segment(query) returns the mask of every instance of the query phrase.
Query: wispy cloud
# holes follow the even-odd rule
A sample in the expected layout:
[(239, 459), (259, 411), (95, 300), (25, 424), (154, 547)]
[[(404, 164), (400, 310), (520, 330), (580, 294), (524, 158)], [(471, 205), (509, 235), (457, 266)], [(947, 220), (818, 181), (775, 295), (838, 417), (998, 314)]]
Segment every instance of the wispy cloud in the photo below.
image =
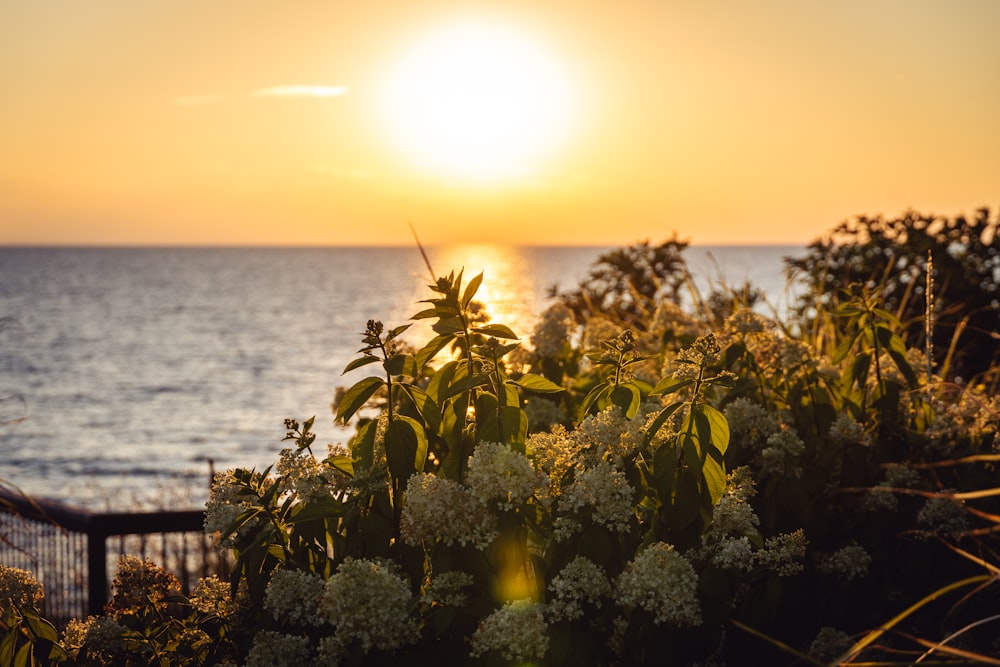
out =
[(346, 94), (348, 89), (343, 86), (301, 85), (282, 85), (255, 90), (251, 96), (256, 98), (263, 97), (318, 97), (323, 98), (339, 96)]
[(216, 104), (222, 101), (224, 97), (220, 94), (209, 94), (207, 95), (201, 95), (183, 96), (175, 98), (173, 102), (176, 106), (185, 107), (200, 106), (205, 105)]

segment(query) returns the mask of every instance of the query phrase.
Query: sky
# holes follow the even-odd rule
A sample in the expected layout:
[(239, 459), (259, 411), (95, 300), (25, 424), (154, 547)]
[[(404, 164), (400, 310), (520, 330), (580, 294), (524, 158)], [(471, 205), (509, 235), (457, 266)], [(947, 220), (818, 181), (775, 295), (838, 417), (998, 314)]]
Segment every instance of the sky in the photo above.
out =
[(425, 245), (483, 242), (540, 245), (618, 245), (677, 236), (696, 244), (806, 244), (856, 215), (898, 215), (909, 209), (948, 217), (1000, 206), (1000, 64), (995, 47), (1000, 5), (996, 0), (680, 1), (538, 1), (373, 0), (358, 2), (250, 0), (3, 0), (0, 4), (0, 245), (411, 245), (411, 224)]

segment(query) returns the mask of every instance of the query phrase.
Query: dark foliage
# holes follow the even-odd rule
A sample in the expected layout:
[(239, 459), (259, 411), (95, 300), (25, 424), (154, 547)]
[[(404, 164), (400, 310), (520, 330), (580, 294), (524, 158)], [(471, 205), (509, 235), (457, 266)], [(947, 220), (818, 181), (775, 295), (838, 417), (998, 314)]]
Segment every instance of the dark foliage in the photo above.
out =
[(998, 364), (1000, 310), (1000, 217), (990, 220), (990, 209), (982, 208), (971, 218), (960, 216), (951, 219), (909, 211), (895, 219), (862, 216), (839, 224), (830, 234), (810, 244), (805, 258), (785, 258), (788, 270), (801, 272), (808, 286), (798, 311), (808, 319), (820, 311), (832, 312), (845, 296), (843, 292), (850, 284), (860, 284), (870, 291), (886, 310), (897, 314), (903, 325), (903, 335), (908, 347), (925, 348), (926, 270), (929, 255), (933, 264), (934, 327), (933, 333), (935, 372), (945, 372), (947, 379), (961, 378), (970, 382)]

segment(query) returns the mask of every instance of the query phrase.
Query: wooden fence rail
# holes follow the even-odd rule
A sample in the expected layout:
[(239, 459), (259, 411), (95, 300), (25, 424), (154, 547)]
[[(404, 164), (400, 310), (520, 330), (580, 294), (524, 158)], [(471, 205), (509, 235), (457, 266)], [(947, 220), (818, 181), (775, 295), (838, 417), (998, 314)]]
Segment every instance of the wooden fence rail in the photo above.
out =
[(74, 617), (101, 613), (109, 594), (109, 572), (113, 573), (119, 555), (127, 554), (149, 559), (176, 575), (187, 590), (198, 577), (217, 572), (220, 568), (221, 557), (203, 531), (204, 512), (200, 510), (139, 512), (96, 512), (56, 502), (32, 499), (0, 489), (0, 563), (32, 571), (45, 588), (46, 598), (43, 612), (53, 620), (65, 622)]

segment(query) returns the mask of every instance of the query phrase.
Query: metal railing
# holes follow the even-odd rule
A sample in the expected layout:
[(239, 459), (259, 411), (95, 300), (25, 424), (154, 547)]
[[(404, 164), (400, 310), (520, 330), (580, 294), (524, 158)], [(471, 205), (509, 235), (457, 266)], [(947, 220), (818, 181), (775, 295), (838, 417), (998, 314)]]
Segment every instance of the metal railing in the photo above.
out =
[(46, 591), (42, 613), (55, 622), (101, 613), (108, 599), (110, 582), (120, 555), (131, 555), (150, 560), (177, 576), (186, 591), (199, 577), (220, 572), (224, 566), (222, 555), (215, 548), (212, 539), (203, 532), (204, 511), (96, 512), (50, 501), (35, 500), (0, 489), (0, 564), (32, 571)]

